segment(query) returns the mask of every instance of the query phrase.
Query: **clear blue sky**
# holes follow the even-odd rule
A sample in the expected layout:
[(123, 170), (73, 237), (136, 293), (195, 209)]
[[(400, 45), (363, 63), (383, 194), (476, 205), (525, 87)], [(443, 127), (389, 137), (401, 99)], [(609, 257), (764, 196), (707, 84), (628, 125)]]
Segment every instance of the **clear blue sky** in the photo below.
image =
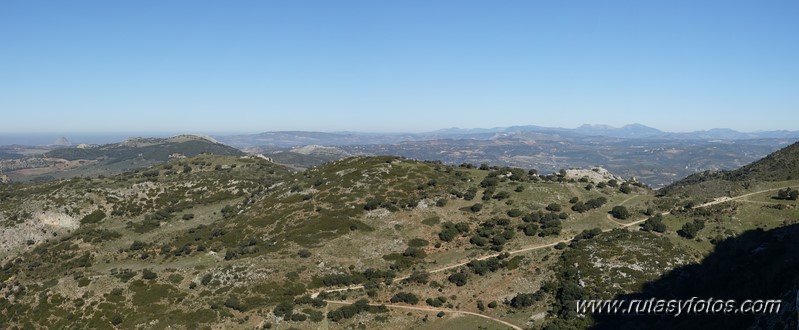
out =
[(530, 124), (548, 126), (573, 127), (586, 123), (621, 125), (635, 122), (674, 132), (722, 127), (744, 130), (799, 129), (799, 1), (460, 1), (30, 1), (0, 1), (0, 129), (3, 133), (36, 132), (254, 132), (275, 130), (362, 131), (425, 131), (448, 127), (488, 127)]

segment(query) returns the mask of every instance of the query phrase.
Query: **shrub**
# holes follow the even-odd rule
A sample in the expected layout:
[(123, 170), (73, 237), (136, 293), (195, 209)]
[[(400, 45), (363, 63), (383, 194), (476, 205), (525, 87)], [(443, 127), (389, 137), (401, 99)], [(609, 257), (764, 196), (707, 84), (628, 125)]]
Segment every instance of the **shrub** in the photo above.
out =
[(463, 222), (456, 224), (450, 222), (446, 222), (442, 224), (442, 230), (439, 234), (439, 238), (443, 241), (448, 242), (454, 240), (456, 236), (461, 235), (467, 234), (469, 231), (469, 227), (468, 223)]
[(541, 300), (543, 298), (543, 294), (539, 292), (533, 293), (522, 293), (518, 294), (513, 298), (512, 298), (510, 302), (510, 306), (516, 308), (522, 308), (526, 307), (531, 306), (537, 301)]
[(294, 304), (290, 302), (280, 302), (273, 310), (273, 314), (274, 314), (279, 317), (281, 317), (285, 320), (290, 318), (293, 313), (294, 308)]
[(406, 280), (407, 282), (424, 284), (428, 283), (429, 279), (429, 273), (420, 271), (414, 271)]
[(662, 216), (658, 214), (656, 216), (648, 218), (645, 222), (640, 225), (643, 231), (653, 231), (661, 233), (665, 232), (667, 229), (666, 225), (662, 221)]
[(412, 293), (402, 292), (398, 292), (390, 299), (391, 303), (397, 303), (401, 302), (406, 303), (413, 305), (417, 304), (419, 302), (419, 298), (414, 294)]
[(212, 275), (210, 273), (205, 275), (201, 278), (201, 283), (202, 285), (206, 286), (210, 283), (212, 279)]
[(426, 240), (419, 238), (413, 238), (415, 239), (412, 239), (408, 242), (408, 246), (413, 247), (424, 247), (430, 244), (429, 243), (427, 240)]
[(83, 217), (80, 221), (81, 224), (92, 224), (97, 223), (104, 219), (106, 215), (103, 211), (98, 209), (87, 215)]
[(459, 287), (464, 285), (467, 283), (468, 277), (465, 273), (460, 272), (452, 274), (448, 277), (448, 281), (454, 284)]
[(699, 231), (703, 229), (705, 225), (704, 221), (699, 219), (689, 222), (683, 225), (681, 229), (678, 232), (679, 235), (689, 239), (695, 238)]
[(631, 215), (627, 208), (623, 206), (614, 206), (610, 213), (614, 217), (623, 220), (629, 218)]
[(144, 249), (145, 244), (142, 242), (135, 240), (131, 245), (129, 249), (133, 251), (142, 249), (143, 247)]
[(483, 207), (483, 204), (479, 203), (474, 203), (470, 208), (471, 211), (476, 213), (477, 212), (481, 211)]
[(550, 203), (546, 208), (546, 210), (553, 212), (560, 212), (561, 210), (562, 209), (560, 204), (554, 203)]
[(787, 189), (783, 189), (779, 190), (777, 196), (773, 197), (774, 199), (783, 200), (795, 200), (799, 199), (799, 191), (795, 190), (793, 190), (790, 188), (785, 188)]
[(157, 278), (157, 274), (149, 269), (143, 269), (142, 273), (142, 277), (143, 279), (152, 280)]
[(229, 298), (225, 300), (224, 305), (225, 306), (232, 309), (242, 312), (245, 311), (245, 308), (241, 303), (237, 296), (230, 296)]
[(425, 258), (427, 256), (425, 251), (423, 249), (414, 247), (409, 247), (403, 252), (403, 256), (421, 259)]
[(434, 299), (432, 298), (427, 298), (425, 302), (429, 305), (433, 307), (439, 307), (443, 306), (446, 302), (447, 301), (446, 297), (440, 296), (439, 297)]
[(522, 215), (522, 211), (518, 209), (515, 208), (510, 210), (507, 213), (508, 216), (513, 217), (518, 217)]

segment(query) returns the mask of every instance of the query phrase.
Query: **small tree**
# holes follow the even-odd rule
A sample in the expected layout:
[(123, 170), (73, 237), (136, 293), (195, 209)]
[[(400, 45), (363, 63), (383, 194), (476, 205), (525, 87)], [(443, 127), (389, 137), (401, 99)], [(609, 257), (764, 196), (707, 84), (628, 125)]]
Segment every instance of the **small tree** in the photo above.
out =
[(157, 274), (149, 269), (143, 269), (142, 273), (142, 277), (143, 279), (152, 280), (157, 278)]
[(470, 208), (471, 211), (476, 213), (477, 212), (481, 211), (483, 206), (481, 203), (477, 203), (473, 205)]
[(560, 204), (556, 203), (551, 203), (545, 208), (549, 211), (556, 212), (560, 212), (561, 210), (562, 209)]
[(136, 240), (131, 244), (131, 245), (129, 249), (135, 251), (135, 250), (139, 250), (145, 247), (145, 245), (143, 242)]
[(311, 256), (312, 255), (310, 251), (306, 249), (300, 249), (298, 252), (298, 256), (302, 258), (307, 258)]
[(620, 190), (622, 193), (627, 194), (631, 193), (632, 192), (632, 188), (629, 184), (625, 183), (621, 185)]
[(623, 220), (629, 218), (631, 214), (630, 213), (625, 206), (614, 206), (610, 213), (614, 217)]
[(696, 237), (699, 231), (703, 229), (705, 225), (703, 220), (698, 219), (691, 222), (689, 222), (683, 225), (681, 229), (678, 232), (679, 235), (689, 239), (692, 239)]
[(793, 190), (790, 188), (785, 188), (787, 189), (782, 189), (778, 191), (777, 197), (773, 197), (776, 199), (783, 200), (797, 200), (799, 197), (799, 191), (795, 190)]
[(419, 302), (419, 298), (414, 294), (412, 293), (402, 292), (398, 292), (390, 299), (391, 303), (395, 303), (402, 302), (407, 303), (413, 305), (417, 304)]
[(651, 217), (641, 224), (641, 229), (645, 231), (653, 231), (661, 233), (665, 232), (667, 229), (666, 225), (662, 221), (662, 215), (656, 215), (658, 216)]
[(452, 274), (448, 277), (448, 281), (454, 284), (459, 287), (465, 285), (467, 282), (468, 278), (466, 274), (461, 272), (460, 272)]

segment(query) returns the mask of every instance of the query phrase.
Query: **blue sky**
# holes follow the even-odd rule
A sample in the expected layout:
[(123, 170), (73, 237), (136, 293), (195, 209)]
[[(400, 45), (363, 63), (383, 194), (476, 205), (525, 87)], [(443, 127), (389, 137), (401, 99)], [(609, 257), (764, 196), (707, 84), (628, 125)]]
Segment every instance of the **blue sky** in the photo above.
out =
[(574, 127), (584, 123), (620, 125), (636, 122), (673, 132), (725, 127), (746, 131), (799, 128), (799, 1), (260, 1), (0, 1), (0, 111), (3, 133), (72, 132), (251, 132), (278, 130), (417, 132), (449, 127), (488, 127), (518, 125)]

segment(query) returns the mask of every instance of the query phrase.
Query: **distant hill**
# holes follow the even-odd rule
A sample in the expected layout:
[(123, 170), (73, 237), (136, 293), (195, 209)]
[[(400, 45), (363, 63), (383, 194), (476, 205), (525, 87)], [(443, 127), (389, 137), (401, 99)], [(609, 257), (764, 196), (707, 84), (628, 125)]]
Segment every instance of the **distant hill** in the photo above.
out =
[[(10, 159), (0, 161), (0, 170), (4, 170), (11, 180), (15, 182), (36, 181), (46, 181), (83, 176), (105, 176), (143, 168), (165, 162), (175, 158), (193, 157), (202, 154), (210, 154), (224, 156), (242, 156), (246, 154), (238, 149), (222, 144), (209, 137), (197, 135), (179, 135), (167, 138), (131, 138), (119, 143), (98, 145), (80, 144), (71, 148), (44, 149), (33, 157), (25, 155), (33, 152), (23, 147), (10, 147), (5, 149), (19, 154), (20, 158), (4, 157)], [(1, 157), (4, 150), (0, 149)]]
[(668, 186), (663, 188), (663, 193), (668, 194), (686, 188), (690, 186), (713, 181), (718, 181), (731, 183), (740, 182), (765, 181), (774, 181), (791, 180), (799, 178), (799, 142), (796, 142), (775, 152), (770, 154), (763, 158), (735, 170), (719, 171), (707, 171), (694, 174), (673, 183)]
[(548, 127), (532, 125), (486, 128), (449, 128), (419, 133), (380, 133), (344, 132), (275, 131), (251, 134), (215, 137), (224, 143), (242, 148), (259, 146), (282, 147), (293, 147), (307, 145), (341, 146), (396, 143), (412, 141), (428, 141), (446, 139), (489, 140), (502, 136), (536, 133), (556, 135), (561, 139), (581, 139), (589, 136), (622, 139), (675, 140), (739, 140), (799, 138), (799, 131), (785, 131), (739, 132), (731, 129), (721, 128), (690, 132), (666, 132), (637, 123), (618, 127), (606, 125), (586, 124), (573, 128)]
[(589, 125), (585, 124), (575, 129), (574, 131), (583, 134), (627, 138), (634, 138), (657, 137), (666, 134), (666, 133), (657, 129), (639, 124), (634, 124), (626, 125), (620, 128), (616, 128), (604, 125)]
[(249, 148), (245, 151), (252, 153), (261, 154), (273, 160), (275, 163), (287, 165), (299, 169), (304, 169), (352, 156), (353, 155), (337, 147), (328, 147), (316, 145), (306, 145), (306, 146), (290, 148)]
[(192, 157), (203, 153), (221, 155), (240, 156), (245, 154), (239, 150), (217, 142), (211, 138), (194, 135), (181, 135), (169, 138), (132, 138), (119, 143), (108, 144), (97, 146), (87, 146), (59, 149), (45, 153), (45, 157), (52, 158), (59, 158), (69, 160), (91, 160), (100, 159), (122, 161), (137, 158), (159, 161), (167, 161), (171, 155), (181, 155), (187, 157)]
[(736, 181), (747, 180), (779, 181), (799, 178), (799, 142), (797, 142), (769, 155), (762, 159), (745, 166), (737, 170), (729, 171), (722, 171), (724, 179)]

